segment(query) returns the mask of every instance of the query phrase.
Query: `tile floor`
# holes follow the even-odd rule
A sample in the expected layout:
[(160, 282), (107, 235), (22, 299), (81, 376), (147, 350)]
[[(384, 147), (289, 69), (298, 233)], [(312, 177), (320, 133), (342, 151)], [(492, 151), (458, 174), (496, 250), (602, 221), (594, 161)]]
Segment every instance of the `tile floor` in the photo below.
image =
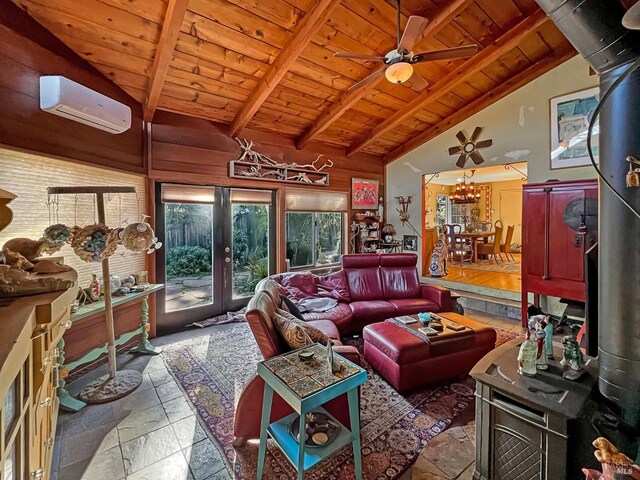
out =
[[(51, 480), (215, 480), (232, 479), (232, 474), (225, 466), (221, 452), (207, 434), (183, 392), (168, 371), (161, 356), (134, 356), (126, 353), (118, 358), (119, 368), (133, 369), (143, 373), (143, 382), (140, 388), (126, 397), (107, 404), (89, 406), (74, 414), (61, 412), (58, 421)], [(478, 312), (466, 311), (468, 316), (496, 327), (520, 332), (519, 322)], [(440, 476), (428, 476), (429, 452), (427, 447), (416, 464), (415, 472), (408, 471), (400, 480), (424, 480), (434, 478), (457, 478)], [(166, 344), (194, 336), (209, 335), (207, 329), (195, 329), (153, 340), (156, 345)], [(68, 385), (68, 390), (73, 395), (77, 394), (85, 384), (106, 372), (103, 367)], [(228, 324), (211, 328), (232, 328)], [(464, 446), (467, 450), (474, 447)]]

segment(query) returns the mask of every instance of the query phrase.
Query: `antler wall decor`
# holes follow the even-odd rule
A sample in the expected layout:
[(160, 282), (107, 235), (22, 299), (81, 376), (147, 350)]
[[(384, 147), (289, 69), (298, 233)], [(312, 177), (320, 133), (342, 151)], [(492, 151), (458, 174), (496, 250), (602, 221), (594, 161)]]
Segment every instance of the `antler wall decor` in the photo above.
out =
[(394, 197), (396, 201), (400, 206), (400, 208), (395, 208), (398, 213), (401, 221), (403, 225), (408, 224), (411, 229), (421, 238), (421, 235), (411, 223), (409, 220), (410, 216), (408, 209), (412, 202), (412, 196), (408, 196), (406, 197), (402, 196)]
[(457, 167), (464, 168), (469, 156), (476, 166), (484, 163), (484, 159), (478, 150), (480, 148), (488, 147), (492, 145), (492, 139), (482, 140), (478, 140), (479, 136), (482, 131), (482, 127), (476, 127), (469, 139), (464, 132), (460, 131), (455, 135), (460, 143), (459, 146), (450, 147), (448, 151), (450, 155), (460, 155), (456, 164)]

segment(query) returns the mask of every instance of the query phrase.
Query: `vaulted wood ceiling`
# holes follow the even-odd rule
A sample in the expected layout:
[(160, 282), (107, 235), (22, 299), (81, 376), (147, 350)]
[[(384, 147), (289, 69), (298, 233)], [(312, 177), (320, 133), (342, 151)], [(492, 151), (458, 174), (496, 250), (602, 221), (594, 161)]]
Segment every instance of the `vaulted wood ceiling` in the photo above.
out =
[(423, 15), (431, 20), (425, 35), (414, 50), (418, 52), (478, 43), (480, 50), (472, 59), (426, 63), (416, 67), (430, 86), (420, 94), (403, 85), (394, 85), (383, 79), (350, 94), (347, 89), (379, 67), (375, 64), (332, 57), (334, 52), (341, 51), (384, 55), (396, 45), (395, 0), (81, 0), (12, 0), (45, 27), (144, 105), (147, 121), (159, 109), (229, 124), (229, 134), (241, 134), (243, 126), (296, 138), (299, 148), (314, 140), (340, 146), (350, 155), (360, 151), (381, 155), (391, 161), (575, 55), (570, 44), (532, 0), (403, 0), (403, 24), (409, 15)]

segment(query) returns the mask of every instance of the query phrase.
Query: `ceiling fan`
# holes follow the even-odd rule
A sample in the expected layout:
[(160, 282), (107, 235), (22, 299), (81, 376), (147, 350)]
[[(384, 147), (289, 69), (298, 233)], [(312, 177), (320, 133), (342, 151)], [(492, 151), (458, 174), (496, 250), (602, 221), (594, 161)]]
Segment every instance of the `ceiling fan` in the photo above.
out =
[(403, 33), (401, 29), (401, 15), (400, 0), (397, 0), (397, 47), (383, 56), (370, 55), (344, 52), (336, 52), (333, 57), (382, 62), (384, 66), (349, 88), (349, 91), (355, 90), (374, 81), (384, 74), (389, 82), (400, 84), (408, 81), (412, 89), (420, 91), (428, 86), (427, 81), (414, 69), (413, 65), (420, 63), (439, 60), (448, 60), (473, 56), (477, 51), (478, 45), (467, 45), (453, 48), (414, 54), (413, 48), (422, 35), (429, 21), (428, 19), (420, 16), (410, 16)]

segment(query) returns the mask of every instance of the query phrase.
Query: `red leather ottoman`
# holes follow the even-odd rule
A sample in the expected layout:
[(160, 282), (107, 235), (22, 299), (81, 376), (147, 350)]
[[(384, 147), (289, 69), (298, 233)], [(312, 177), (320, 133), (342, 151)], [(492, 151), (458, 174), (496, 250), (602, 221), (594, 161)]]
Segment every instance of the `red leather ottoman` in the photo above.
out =
[(434, 337), (426, 341), (396, 324), (389, 322), (374, 323), (365, 327), (363, 331), (364, 347), (364, 359), (400, 393), (417, 389), (426, 385), (466, 375), (480, 359), (495, 347), (496, 333), (493, 329), (468, 319), (473, 325), (466, 321), (461, 321), (464, 317), (456, 315), (455, 321), (473, 328), (464, 334), (450, 337)]

